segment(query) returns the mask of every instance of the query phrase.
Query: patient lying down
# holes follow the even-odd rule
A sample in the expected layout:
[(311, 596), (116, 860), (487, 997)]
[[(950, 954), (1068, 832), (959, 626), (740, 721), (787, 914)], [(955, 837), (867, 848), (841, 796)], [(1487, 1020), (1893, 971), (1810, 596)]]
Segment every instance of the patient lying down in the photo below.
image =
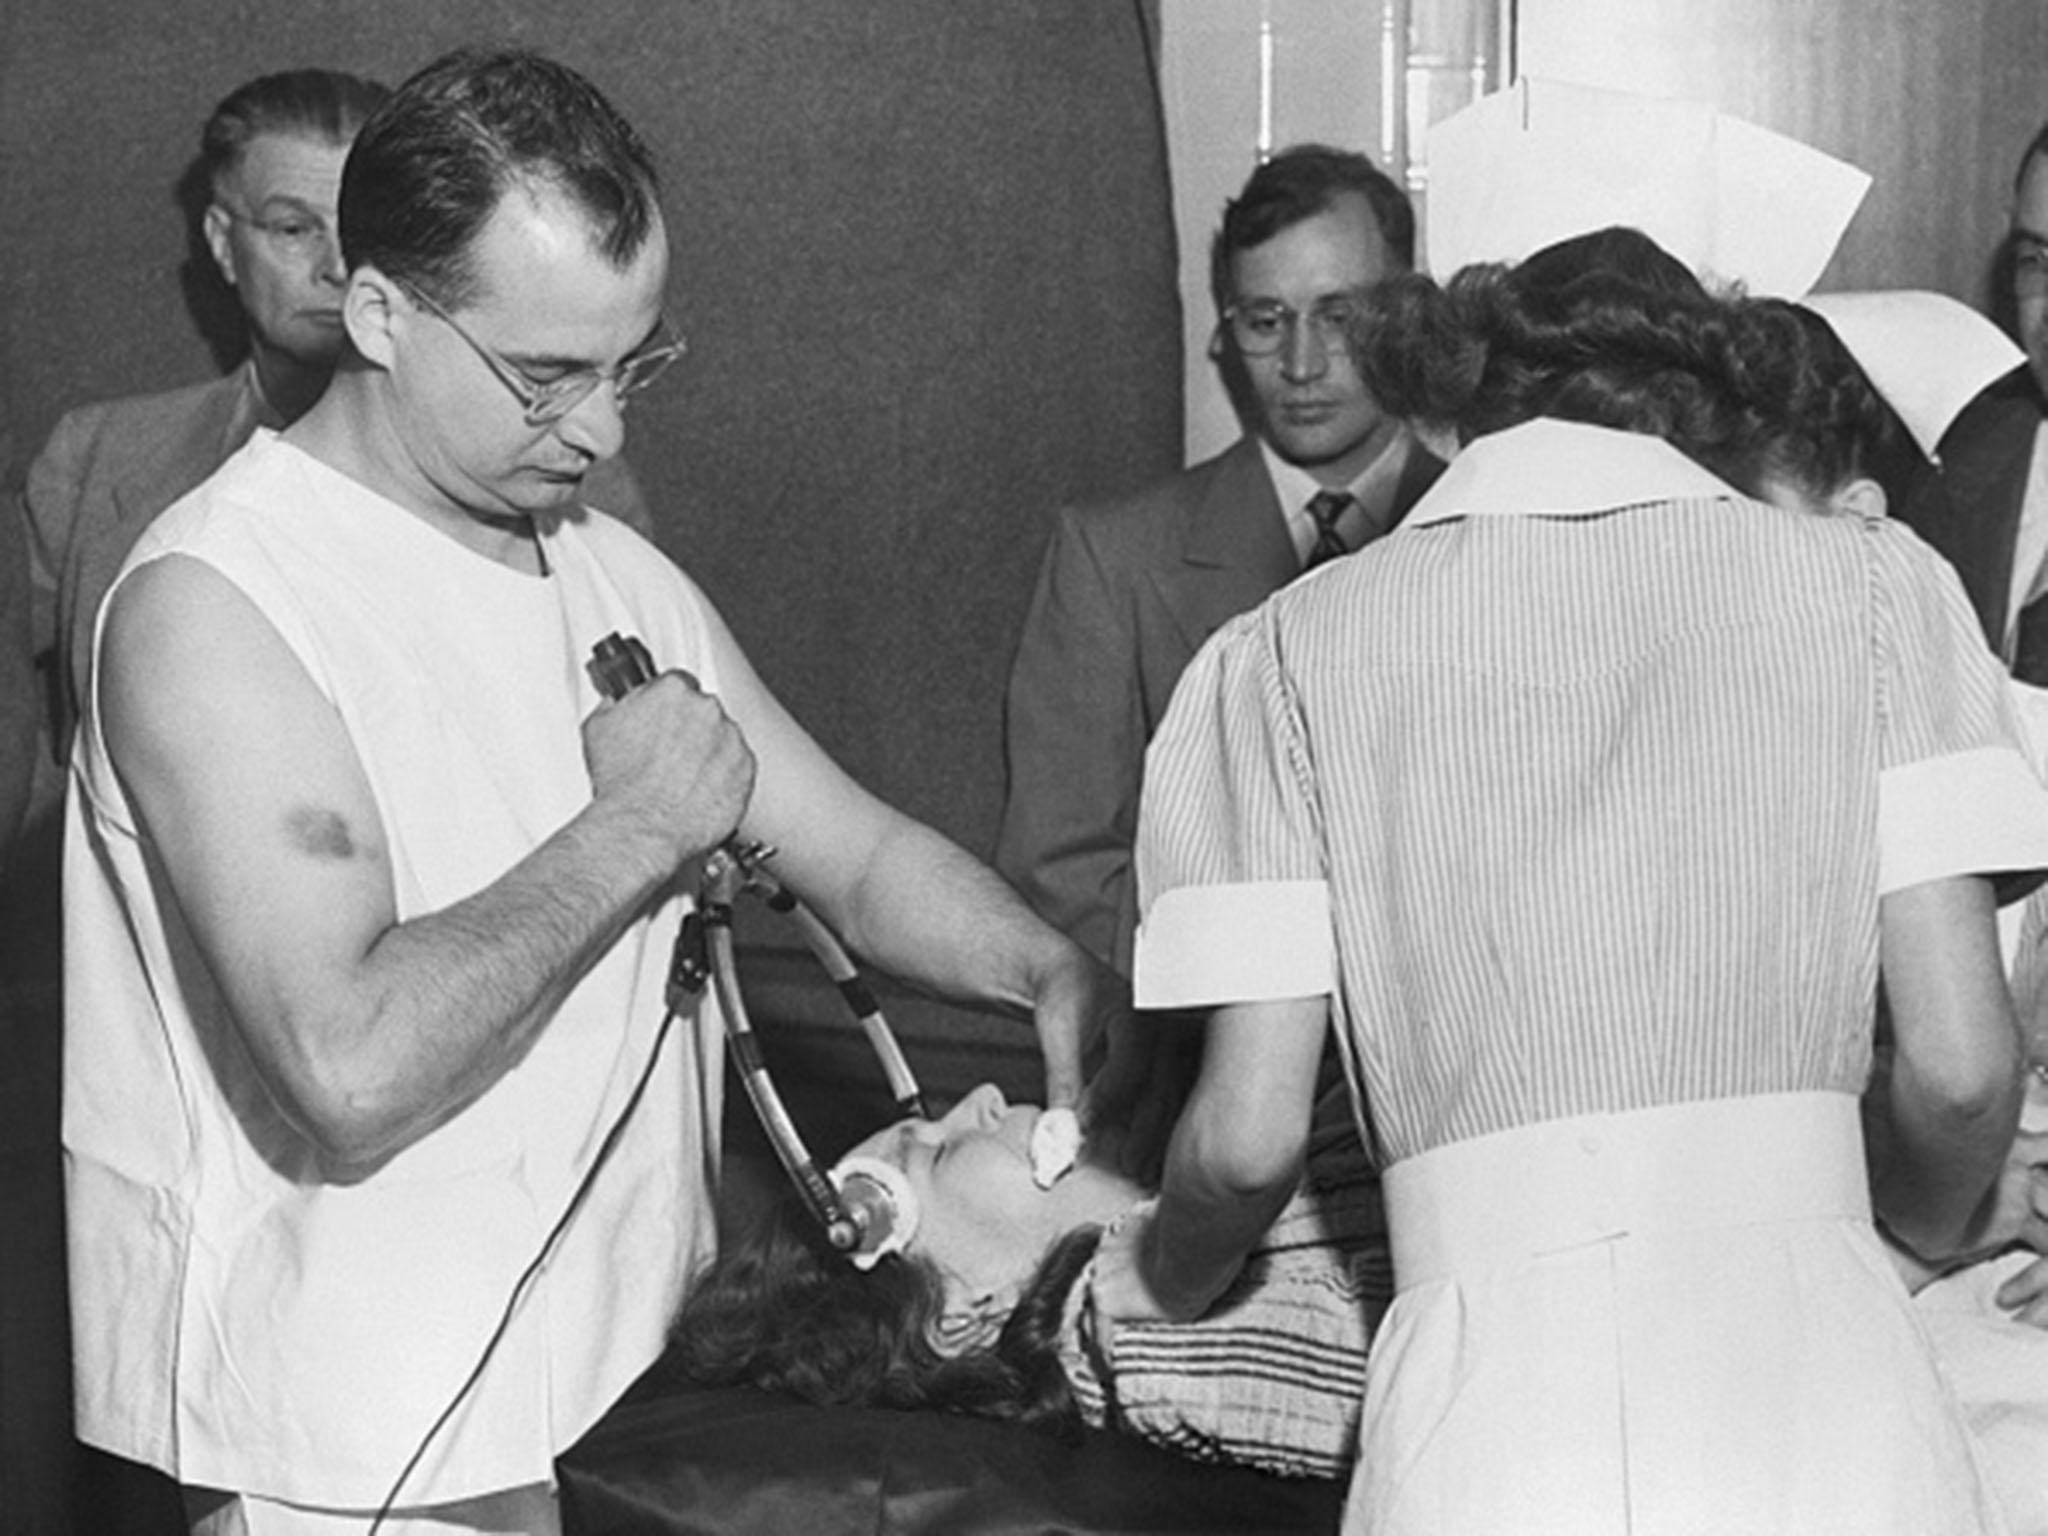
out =
[(1354, 1457), (1368, 1339), (1392, 1292), (1378, 1186), (1341, 1104), (1320, 1120), (1303, 1186), (1217, 1309), (1196, 1323), (1098, 1326), (1087, 1303), (1089, 1268), (1103, 1230), (1151, 1193), (1116, 1171), (1113, 1141), (1094, 1133), (1071, 1173), (1045, 1189), (1032, 1178), (1032, 1133), (1042, 1112), (983, 1085), (938, 1120), (903, 1120), (856, 1145), (847, 1158), (877, 1159), (902, 1177), (918, 1213), (905, 1248), (862, 1270), (831, 1248), (793, 1192), (724, 1251), (687, 1298), (673, 1329), (672, 1353), (687, 1375), (706, 1385), (757, 1385), (823, 1404), (945, 1409), (1071, 1432), (1084, 1423), (1121, 1429), (1201, 1460), (1240, 1463), (1291, 1476), (1340, 1476)]

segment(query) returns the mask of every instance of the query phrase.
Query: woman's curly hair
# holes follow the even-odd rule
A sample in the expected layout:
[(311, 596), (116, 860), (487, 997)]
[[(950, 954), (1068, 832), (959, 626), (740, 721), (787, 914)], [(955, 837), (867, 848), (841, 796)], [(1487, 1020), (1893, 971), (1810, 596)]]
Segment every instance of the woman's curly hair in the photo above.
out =
[(1899, 425), (1824, 320), (1786, 301), (1711, 295), (1683, 265), (1637, 230), (1613, 228), (1557, 243), (1514, 267), (1486, 264), (1465, 268), (1443, 285), (1421, 276), (1396, 277), (1379, 287), (1352, 336), (1360, 373), (1387, 411), (1455, 432), (1461, 443), (1541, 416), (1659, 436), (1746, 493), (1757, 496), (1775, 478), (1822, 498), (1856, 473), (1879, 473), (1898, 451)]
[(748, 1385), (788, 1393), (818, 1405), (935, 1409), (1012, 1421), (1071, 1436), (1082, 1422), (1058, 1355), (1066, 1299), (1101, 1240), (1100, 1227), (1082, 1227), (1060, 1239), (1040, 1265), (993, 1344), (950, 1356), (933, 1347), (932, 1332), (943, 1306), (942, 1282), (934, 1264), (907, 1254), (890, 1255), (869, 1271), (859, 1271), (834, 1250), (795, 1195), (782, 1197), (721, 1253), (688, 1293), (671, 1327), (670, 1360), (682, 1378), (706, 1386)]

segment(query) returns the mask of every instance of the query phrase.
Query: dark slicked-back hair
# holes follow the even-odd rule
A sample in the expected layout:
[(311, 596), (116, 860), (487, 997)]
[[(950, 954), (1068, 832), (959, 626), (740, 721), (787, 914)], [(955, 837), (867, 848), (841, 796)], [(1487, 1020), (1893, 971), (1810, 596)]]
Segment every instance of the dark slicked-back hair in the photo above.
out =
[(307, 67), (265, 75), (241, 85), (218, 103), (202, 128), (200, 152), (209, 186), (217, 192), (222, 177), (236, 166), (249, 141), (263, 134), (290, 134), (347, 146), (365, 122), (393, 94), (386, 85), (347, 73)]
[(1222, 222), (1211, 244), (1211, 288), (1219, 314), (1234, 300), (1231, 269), (1234, 257), (1329, 209), (1340, 196), (1353, 193), (1365, 198), (1388, 251), (1405, 271), (1414, 266), (1415, 220), (1412, 204), (1399, 186), (1362, 154), (1306, 142), (1281, 150), (1256, 169), (1237, 197), (1226, 204)]
[(344, 258), (351, 269), (367, 263), (451, 309), (473, 300), (479, 287), (474, 255), (477, 236), (508, 192), (518, 187), (565, 197), (590, 220), (593, 247), (620, 268), (641, 252), (658, 222), (658, 180), (651, 154), (637, 132), (585, 78), (564, 66), (525, 50), (462, 50), (435, 61), (407, 80), (360, 132), (345, 167), (339, 201)]

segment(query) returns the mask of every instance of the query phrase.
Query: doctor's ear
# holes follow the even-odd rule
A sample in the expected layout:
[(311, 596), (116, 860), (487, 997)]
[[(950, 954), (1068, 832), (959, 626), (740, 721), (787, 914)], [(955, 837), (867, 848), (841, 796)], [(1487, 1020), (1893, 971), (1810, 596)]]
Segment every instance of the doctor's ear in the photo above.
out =
[(351, 274), (342, 302), (343, 320), (354, 348), (366, 359), (382, 367), (390, 367), (392, 334), (402, 315), (411, 312), (410, 299), (396, 283), (372, 266), (364, 265)]

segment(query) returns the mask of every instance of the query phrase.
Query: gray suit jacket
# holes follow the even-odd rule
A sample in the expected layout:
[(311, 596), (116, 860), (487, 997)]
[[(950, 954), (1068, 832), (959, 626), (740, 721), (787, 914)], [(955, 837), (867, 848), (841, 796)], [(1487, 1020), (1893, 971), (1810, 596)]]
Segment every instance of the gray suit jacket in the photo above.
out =
[[(34, 647), (53, 673), (49, 743), (62, 756), (84, 696), (98, 606), (128, 553), (155, 516), (204, 481), (263, 425), (272, 425), (255, 389), (251, 364), (220, 378), (170, 392), (86, 405), (65, 414), (29, 470), (21, 504), (29, 535), (31, 578), (36, 589)], [(628, 468), (615, 459), (594, 469), (585, 494), (591, 502), (650, 535), (647, 506)]]
[[(1127, 972), (1137, 917), (1132, 858), (1144, 750), (1194, 652), (1227, 620), (1254, 607), (1299, 573), (1299, 561), (1256, 439), (1247, 436), (1224, 453), (1122, 501), (1060, 511), (1012, 667), (1006, 706), (1007, 793), (995, 857), (997, 867), (1049, 921), (1119, 969)], [(1396, 498), (1396, 515), (1404, 515), (1441, 470), (1441, 464), (1413, 445)]]

